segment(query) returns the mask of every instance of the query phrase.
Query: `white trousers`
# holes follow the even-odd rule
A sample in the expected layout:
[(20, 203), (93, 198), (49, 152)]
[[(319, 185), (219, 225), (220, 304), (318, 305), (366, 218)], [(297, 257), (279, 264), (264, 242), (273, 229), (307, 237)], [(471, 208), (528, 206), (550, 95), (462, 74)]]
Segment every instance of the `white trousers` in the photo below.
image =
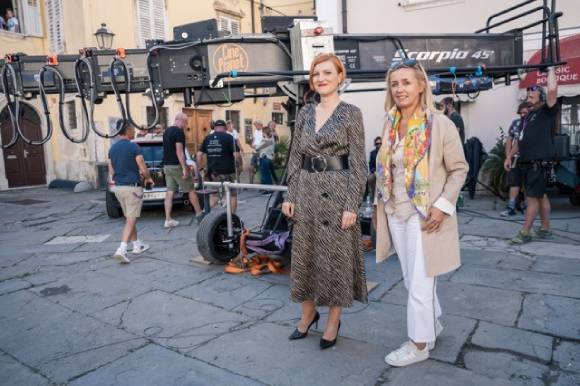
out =
[(415, 214), (405, 221), (400, 220), (394, 215), (388, 215), (389, 231), (400, 262), (405, 286), (408, 292), (407, 309), (407, 323), (408, 337), (415, 342), (421, 343), (434, 342), (442, 328), (438, 320), (441, 315), (441, 310), (436, 291), (436, 277), (427, 277), (421, 235), (421, 222), (418, 214)]

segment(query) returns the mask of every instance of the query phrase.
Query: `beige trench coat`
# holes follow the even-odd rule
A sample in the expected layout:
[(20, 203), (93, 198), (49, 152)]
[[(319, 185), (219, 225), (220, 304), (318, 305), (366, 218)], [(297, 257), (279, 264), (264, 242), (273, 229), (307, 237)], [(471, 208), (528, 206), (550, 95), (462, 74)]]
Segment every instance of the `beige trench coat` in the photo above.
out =
[[(460, 191), (465, 181), (468, 170), (468, 165), (465, 158), (461, 141), (457, 129), (451, 120), (442, 114), (433, 114), (432, 141), (429, 153), (429, 202), (431, 207), (440, 197), (450, 205), (455, 205)], [(447, 273), (460, 267), (459, 235), (457, 219), (455, 211), (451, 216), (446, 215), (440, 230), (434, 233), (422, 232), (422, 239), (427, 276), (432, 277)], [(377, 263), (382, 262), (395, 253), (390, 235), (388, 221), (382, 200), (377, 201), (377, 225), (376, 258)], [(388, 140), (388, 133), (384, 133), (383, 143)]]

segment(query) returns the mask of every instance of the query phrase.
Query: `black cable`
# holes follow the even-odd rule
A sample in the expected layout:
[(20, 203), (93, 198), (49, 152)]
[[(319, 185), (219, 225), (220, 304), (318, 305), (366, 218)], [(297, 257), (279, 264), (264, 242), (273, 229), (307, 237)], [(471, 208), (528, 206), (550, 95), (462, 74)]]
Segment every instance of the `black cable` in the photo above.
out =
[(48, 103), (44, 84), (45, 80), (45, 72), (52, 72), (58, 80), (58, 84), (55, 80), (55, 86), (59, 92), (59, 124), (64, 136), (73, 143), (84, 143), (86, 140), (89, 132), (87, 126), (86, 128), (83, 124), (81, 137), (77, 139), (72, 136), (68, 131), (65, 124), (65, 115), (64, 111), (65, 103), (65, 90), (64, 77), (58, 69), (50, 65), (46, 65), (41, 68), (38, 81), (39, 85), (39, 95), (46, 117), (48, 131), (52, 132), (52, 123), (50, 117), (50, 111), (48, 107)]
[[(17, 80), (15, 71), (11, 64), (5, 63), (2, 69), (1, 78), (2, 87), (7, 101), (7, 107), (13, 131), (12, 132), (12, 137), (7, 144), (1, 144), (2, 149), (6, 149), (12, 147), (18, 141), (20, 130), (19, 123), (20, 103), (16, 94)], [(8, 82), (8, 78), (7, 71), (11, 72), (15, 93), (11, 94)]]
[(131, 73), (128, 69), (125, 62), (121, 59), (117, 59), (123, 64), (124, 69), (126, 78), (125, 79), (126, 84), (125, 97), (125, 103), (126, 115), (129, 122), (136, 128), (140, 130), (146, 131), (150, 131), (154, 129), (159, 122), (160, 117), (160, 113), (159, 106), (155, 98), (154, 91), (153, 79), (151, 75), (151, 67), (150, 62), (151, 54), (151, 50), (147, 53), (146, 60), (149, 78), (149, 86), (151, 102), (154, 109), (155, 113), (154, 119), (150, 125), (140, 125), (136, 123), (131, 114), (130, 107), (130, 98), (129, 96), (131, 92)]

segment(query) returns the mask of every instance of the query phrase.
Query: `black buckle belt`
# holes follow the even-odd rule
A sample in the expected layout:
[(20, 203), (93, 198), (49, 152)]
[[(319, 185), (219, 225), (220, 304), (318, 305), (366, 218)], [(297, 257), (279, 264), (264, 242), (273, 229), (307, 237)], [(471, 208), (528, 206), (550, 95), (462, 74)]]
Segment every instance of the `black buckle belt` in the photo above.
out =
[(329, 171), (349, 170), (348, 155), (336, 156), (326, 156), (318, 155), (316, 156), (303, 156), (302, 165), (302, 169), (303, 169), (311, 173), (317, 173)]

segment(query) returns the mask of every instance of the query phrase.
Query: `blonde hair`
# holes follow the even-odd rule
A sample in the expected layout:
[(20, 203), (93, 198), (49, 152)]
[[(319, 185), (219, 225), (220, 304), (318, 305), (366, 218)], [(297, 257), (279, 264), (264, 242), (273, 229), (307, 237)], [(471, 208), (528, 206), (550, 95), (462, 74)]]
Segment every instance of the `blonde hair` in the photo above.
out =
[(385, 82), (386, 80), (386, 95), (384, 108), (387, 113), (395, 106), (395, 102), (391, 92), (390, 83), (390, 77), (393, 72), (403, 68), (406, 68), (414, 70), (415, 75), (418, 81), (425, 84), (424, 90), (421, 94), (421, 105), (426, 112), (435, 113), (441, 113), (441, 110), (437, 109), (427, 74), (423, 66), (418, 61), (416, 65), (398, 67), (394, 69), (389, 69), (386, 75)]

